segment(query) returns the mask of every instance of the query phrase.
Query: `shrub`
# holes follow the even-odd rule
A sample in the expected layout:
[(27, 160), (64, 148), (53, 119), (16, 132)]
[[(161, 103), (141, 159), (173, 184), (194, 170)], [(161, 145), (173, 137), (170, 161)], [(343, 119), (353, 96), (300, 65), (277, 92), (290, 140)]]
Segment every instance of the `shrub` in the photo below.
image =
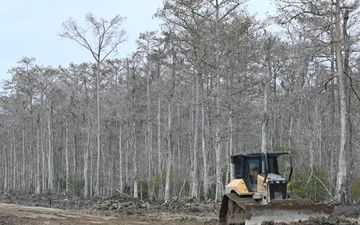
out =
[(359, 201), (360, 197), (360, 177), (357, 178), (357, 180), (356, 178), (353, 186), (351, 192), (352, 199), (356, 200), (357, 198)]
[(81, 192), (85, 185), (85, 181), (83, 177), (81, 175), (77, 174), (71, 174), (68, 179), (69, 191), (73, 193), (77, 196), (80, 196), (81, 194)]
[(310, 169), (311, 168), (307, 168), (304, 173), (298, 174), (297, 175), (298, 179), (294, 180), (292, 183), (292, 192), (303, 198), (307, 198), (311, 199), (315, 201), (320, 201), (327, 200), (329, 197), (328, 190), (327, 190), (330, 185), (328, 183), (326, 179), (326, 175), (325, 171), (321, 168), (314, 167), (312, 177), (309, 177)]

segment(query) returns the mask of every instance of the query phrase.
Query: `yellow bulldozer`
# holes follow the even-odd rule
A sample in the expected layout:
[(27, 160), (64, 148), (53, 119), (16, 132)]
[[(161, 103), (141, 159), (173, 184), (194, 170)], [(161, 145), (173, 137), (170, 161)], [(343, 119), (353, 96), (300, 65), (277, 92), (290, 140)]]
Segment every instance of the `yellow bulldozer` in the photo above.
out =
[(219, 214), (219, 225), (256, 225), (260, 224), (264, 221), (282, 222), (287, 223), (307, 220), (311, 217), (327, 217), (334, 212), (335, 205), (331, 203), (315, 203), (308, 199), (303, 199), (292, 197), (293, 196), (289, 190), (293, 173), (293, 167), (292, 156), (290, 152), (269, 152), (263, 153), (240, 154), (231, 156), (231, 162), (234, 166), (234, 172), (235, 178), (226, 186)]

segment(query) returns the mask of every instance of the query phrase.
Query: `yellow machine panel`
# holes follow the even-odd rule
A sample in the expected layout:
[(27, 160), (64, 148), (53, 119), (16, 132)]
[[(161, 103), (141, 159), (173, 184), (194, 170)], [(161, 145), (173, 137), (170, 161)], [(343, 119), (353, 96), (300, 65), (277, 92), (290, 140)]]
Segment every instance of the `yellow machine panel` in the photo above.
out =
[(226, 185), (225, 189), (225, 193), (230, 193), (234, 191), (235, 192), (240, 195), (249, 193), (249, 192), (243, 179), (234, 179), (227, 185)]

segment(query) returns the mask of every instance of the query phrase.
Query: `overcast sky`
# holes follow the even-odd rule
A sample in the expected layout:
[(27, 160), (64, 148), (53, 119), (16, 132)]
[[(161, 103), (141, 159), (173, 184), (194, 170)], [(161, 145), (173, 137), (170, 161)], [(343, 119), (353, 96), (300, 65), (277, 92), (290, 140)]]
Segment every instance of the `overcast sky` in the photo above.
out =
[[(70, 18), (75, 20), (80, 24), (84, 22), (85, 14), (91, 13), (98, 18), (110, 19), (118, 15), (127, 18), (122, 27), (127, 33), (127, 41), (121, 44), (119, 47), (120, 56), (127, 56), (136, 50), (135, 41), (141, 32), (159, 30), (158, 21), (151, 19), (157, 9), (162, 6), (163, 0), (64, 0), (57, 1), (43, 0), (9, 0), (2, 2), (0, 9), (0, 25), (1, 29), (0, 42), (1, 49), (0, 60), (0, 81), (12, 77), (6, 72), (10, 69), (16, 66), (18, 61), (24, 56), (29, 57), (35, 57), (37, 65), (57, 67), (60, 65), (66, 67), (72, 62), (79, 63), (93, 61), (89, 52), (74, 42), (69, 40), (60, 38), (58, 34), (61, 32), (61, 24)], [(270, 4), (270, 0), (250, 0), (248, 3), (249, 7), (249, 11), (253, 14), (257, 13), (261, 18), (267, 11), (274, 12), (273, 8)]]

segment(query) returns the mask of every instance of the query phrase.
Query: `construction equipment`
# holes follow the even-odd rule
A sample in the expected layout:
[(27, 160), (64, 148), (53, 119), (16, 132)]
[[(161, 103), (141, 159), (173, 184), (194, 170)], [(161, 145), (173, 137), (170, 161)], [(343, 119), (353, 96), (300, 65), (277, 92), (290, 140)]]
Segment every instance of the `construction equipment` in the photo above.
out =
[(219, 217), (219, 224), (224, 225), (245, 225), (260, 224), (264, 221), (282, 222), (287, 223), (307, 220), (311, 217), (316, 217), (320, 216), (325, 217), (334, 212), (335, 205), (331, 203), (315, 203), (308, 199), (298, 199), (292, 198), (289, 189), (293, 172), (292, 154), (288, 152), (269, 152), (267, 153), (262, 153), (242, 154), (231, 156), (231, 163), (234, 164), (235, 174), (235, 179), (230, 182), (226, 187), (221, 206)]

